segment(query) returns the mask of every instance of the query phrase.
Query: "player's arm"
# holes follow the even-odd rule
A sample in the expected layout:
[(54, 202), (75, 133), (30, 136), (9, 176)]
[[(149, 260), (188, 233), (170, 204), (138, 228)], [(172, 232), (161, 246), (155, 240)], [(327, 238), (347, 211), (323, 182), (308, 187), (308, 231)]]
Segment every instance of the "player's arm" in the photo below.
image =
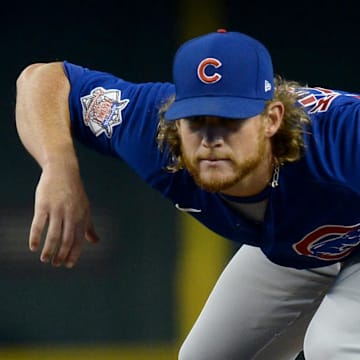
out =
[(33, 64), (24, 69), (17, 80), (16, 117), (16, 124), (19, 136), (24, 146), (39, 164), (42, 170), (41, 176), (36, 190), (34, 216), (29, 235), (29, 247), (34, 251), (39, 248), (43, 237), (44, 241), (40, 259), (44, 262), (52, 261), (55, 266), (63, 264), (69, 267), (73, 266), (79, 257), (85, 239), (95, 243), (98, 239), (92, 225), (89, 203), (81, 180), (78, 161), (76, 155), (71, 134), (68, 100), (70, 84), (63, 70), (62, 63), (50, 63), (46, 64)]

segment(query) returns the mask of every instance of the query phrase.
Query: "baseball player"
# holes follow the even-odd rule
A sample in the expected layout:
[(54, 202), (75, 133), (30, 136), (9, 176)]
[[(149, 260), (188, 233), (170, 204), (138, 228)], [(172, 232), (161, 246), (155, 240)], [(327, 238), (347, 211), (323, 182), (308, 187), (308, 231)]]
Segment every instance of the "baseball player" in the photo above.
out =
[[(36, 190), (35, 208), (29, 241), (31, 250), (42, 248), (40, 257), (43, 262), (72, 267), (78, 259), (85, 239), (95, 243), (98, 239), (92, 223), (88, 198), (83, 187), (73, 143), (73, 136), (99, 152), (125, 160), (143, 180), (172, 202), (177, 209), (187, 212), (211, 230), (241, 245), (219, 278), (200, 315), (179, 351), (180, 360), (269, 360), (294, 359), (303, 348), (306, 360), (360, 360), (360, 254), (360, 104), (359, 95), (338, 90), (305, 86), (274, 76), (271, 58), (266, 48), (258, 41), (242, 33), (221, 30), (191, 39), (180, 47), (173, 60), (173, 83), (133, 83), (104, 72), (91, 70), (65, 61), (31, 65), (23, 70), (17, 81), (16, 123), (21, 141), (43, 170)], [(40, 240), (46, 231), (44, 245)]]

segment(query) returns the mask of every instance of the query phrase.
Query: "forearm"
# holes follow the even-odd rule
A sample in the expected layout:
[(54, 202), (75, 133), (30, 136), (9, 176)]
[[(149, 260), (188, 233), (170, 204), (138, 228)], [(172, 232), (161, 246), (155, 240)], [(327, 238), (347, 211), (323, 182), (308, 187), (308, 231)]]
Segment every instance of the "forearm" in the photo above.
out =
[(80, 175), (71, 133), (70, 117), (68, 101), (70, 86), (61, 63), (34, 64), (26, 68), (20, 75), (17, 81), (16, 122), (18, 132), (21, 140), (25, 147), (43, 169), (35, 193), (34, 215), (29, 234), (29, 246), (32, 251), (37, 251), (45, 237), (40, 258), (43, 262), (51, 261), (55, 267), (64, 264), (71, 268), (76, 262), (80, 255), (85, 239), (91, 242), (98, 242), (98, 237), (92, 224), (89, 202)]
[(19, 136), (24, 146), (39, 164), (43, 168), (48, 165), (57, 164), (61, 166), (66, 164), (77, 167), (77, 162), (71, 134), (70, 123), (70, 118), (68, 106), (68, 100), (70, 85), (68, 80), (65, 74), (61, 63), (51, 63), (47, 64), (35, 64), (28, 67), (22, 72), (17, 80), (16, 119), (16, 124)]

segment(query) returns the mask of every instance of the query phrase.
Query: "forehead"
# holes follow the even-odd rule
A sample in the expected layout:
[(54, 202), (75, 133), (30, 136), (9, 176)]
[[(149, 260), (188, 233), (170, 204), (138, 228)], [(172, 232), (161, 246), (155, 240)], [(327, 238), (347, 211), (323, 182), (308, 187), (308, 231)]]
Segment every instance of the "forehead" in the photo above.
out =
[(193, 117), (184, 118), (184, 120), (198, 122), (206, 122), (210, 123), (212, 122), (216, 123), (235, 122), (240, 122), (245, 120), (247, 119), (233, 118), (229, 118), (214, 116), (191, 116)]
[(261, 118), (262, 118), (263, 114), (259, 114), (257, 115), (252, 117), (246, 118), (228, 118), (213, 116), (195, 116), (182, 119), (188, 123), (196, 124), (201, 125), (199, 124), (208, 125), (220, 125), (227, 126), (238, 127), (242, 126), (246, 124), (252, 123), (254, 124), (260, 122)]

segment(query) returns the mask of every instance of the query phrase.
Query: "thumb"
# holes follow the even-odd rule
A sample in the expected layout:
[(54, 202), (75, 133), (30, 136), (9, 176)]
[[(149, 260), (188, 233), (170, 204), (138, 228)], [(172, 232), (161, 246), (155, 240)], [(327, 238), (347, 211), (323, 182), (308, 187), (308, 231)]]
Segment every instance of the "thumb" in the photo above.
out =
[(97, 234), (94, 227), (93, 223), (90, 221), (87, 226), (86, 230), (85, 231), (85, 236), (86, 240), (90, 242), (90, 243), (94, 243), (94, 244), (99, 242), (100, 241), (100, 237)]

